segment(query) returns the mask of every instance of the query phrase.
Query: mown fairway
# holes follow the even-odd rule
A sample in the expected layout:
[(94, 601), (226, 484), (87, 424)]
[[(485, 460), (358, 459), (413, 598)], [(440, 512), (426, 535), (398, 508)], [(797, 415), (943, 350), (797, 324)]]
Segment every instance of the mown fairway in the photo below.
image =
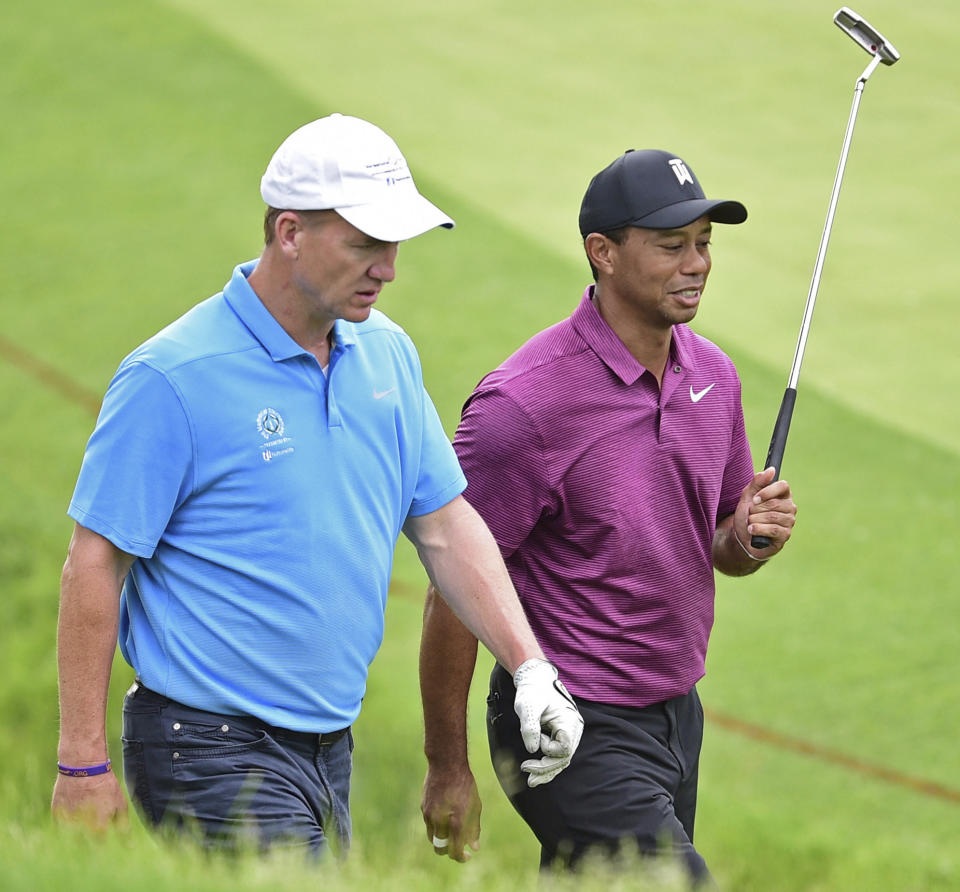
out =
[[(323, 880), (286, 863), (227, 865), (160, 847), (137, 828), (125, 839), (94, 842), (50, 828), (46, 814), (54, 773), (57, 725), (54, 637), (59, 572), (71, 528), (65, 510), (102, 391), (123, 354), (192, 304), (221, 288), (236, 263), (256, 255), (261, 243), (259, 177), (275, 145), (295, 126), (332, 111), (357, 114), (383, 125), (404, 149), (422, 190), (458, 220), (455, 232), (434, 232), (401, 248), (398, 280), (379, 303), (420, 345), (428, 385), (451, 434), (463, 399), (480, 376), (535, 331), (571, 312), (588, 277), (576, 229), (576, 212), (588, 177), (627, 147), (665, 147), (688, 159), (710, 196), (740, 198), (751, 212), (748, 224), (714, 231), (714, 271), (696, 327), (726, 348), (740, 368), (753, 451), (761, 463), (788, 370), (856, 77), (869, 59), (830, 22), (836, 3), (741, 0), (720, 4), (531, 2), (307, 4), (297, 0), (190, 0), (28, 4), (13, 0), (0, 30), (0, 84), (4, 113), (0, 173), (3, 327), (0, 331), (0, 593), (7, 611), (0, 633), (0, 889), (222, 888), (519, 889), (536, 883), (537, 846), (496, 786), (484, 749), (482, 660), (472, 701), (474, 767), (485, 798), (483, 849), (467, 867), (435, 859), (417, 813), (423, 767), (416, 659), (424, 577), (409, 546), (399, 545), (385, 646), (373, 667), (358, 739), (353, 806), (357, 844), (348, 868)], [(953, 47), (960, 17), (949, 0), (912, 4), (870, 0), (854, 7), (892, 40), (904, 58), (876, 72), (866, 87), (821, 289), (784, 468), (802, 510), (793, 543), (777, 562), (747, 581), (720, 580), (716, 626), (702, 695), (708, 711), (697, 841), (723, 887), (732, 890), (960, 890), (960, 722), (957, 718), (960, 591), (956, 543), (960, 525), (960, 384), (952, 229), (960, 163), (955, 148), (959, 108)], [(132, 672), (118, 659), (112, 687), (111, 736), (118, 756), (119, 704)]]

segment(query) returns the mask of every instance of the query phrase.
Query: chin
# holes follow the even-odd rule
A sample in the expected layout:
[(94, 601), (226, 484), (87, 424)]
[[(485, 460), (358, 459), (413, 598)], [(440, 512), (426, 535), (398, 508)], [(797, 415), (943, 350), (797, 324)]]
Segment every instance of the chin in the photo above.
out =
[(357, 323), (365, 321), (369, 318), (372, 308), (372, 307), (357, 308), (353, 308), (341, 317), (346, 321)]
[(691, 322), (695, 317), (697, 312), (697, 308), (692, 308), (682, 312), (675, 313), (670, 320), (671, 324), (685, 324)]

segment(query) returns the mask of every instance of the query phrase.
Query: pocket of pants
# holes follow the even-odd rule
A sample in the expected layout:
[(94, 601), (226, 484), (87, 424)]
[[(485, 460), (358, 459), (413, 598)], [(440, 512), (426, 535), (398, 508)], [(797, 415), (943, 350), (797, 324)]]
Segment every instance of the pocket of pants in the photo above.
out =
[(526, 781), (520, 769), (522, 757), (518, 757), (521, 750), (525, 752), (519, 733), (519, 724), (515, 717), (504, 713), (504, 699), (499, 691), (492, 689), (487, 699), (487, 731), (489, 751), (494, 770), (501, 787), (516, 807), (515, 797), (525, 789)]
[(256, 749), (264, 745), (270, 739), (264, 730), (250, 728), (230, 723), (230, 717), (225, 717), (221, 723), (178, 720), (173, 721), (169, 729), (173, 763), (195, 760), (219, 758), (242, 754)]
[(512, 716), (513, 692), (513, 681), (509, 674), (500, 664), (496, 664), (490, 675), (487, 701), (487, 721), (490, 732), (503, 723), (507, 710)]
[(156, 823), (158, 819), (150, 794), (150, 790), (144, 756), (144, 746), (142, 741), (121, 737), (123, 758), (123, 772), (124, 782), (128, 793), (134, 805), (149, 822)]
[(486, 697), (487, 709), (487, 718), (488, 726), (492, 728), (501, 720), (503, 715), (501, 705), (501, 700), (499, 692), (492, 692)]

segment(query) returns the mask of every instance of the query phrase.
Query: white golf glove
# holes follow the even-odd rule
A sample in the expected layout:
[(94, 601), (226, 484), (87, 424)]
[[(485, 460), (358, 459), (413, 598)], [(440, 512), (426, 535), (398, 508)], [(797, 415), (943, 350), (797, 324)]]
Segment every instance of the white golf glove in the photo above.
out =
[(520, 768), (528, 774), (528, 785), (532, 787), (549, 782), (569, 764), (581, 738), (584, 722), (572, 698), (558, 677), (557, 668), (548, 661), (534, 658), (523, 662), (512, 677), (516, 688), (515, 710), (520, 720), (521, 735), (527, 751), (531, 753), (542, 752), (543, 758), (524, 761)]

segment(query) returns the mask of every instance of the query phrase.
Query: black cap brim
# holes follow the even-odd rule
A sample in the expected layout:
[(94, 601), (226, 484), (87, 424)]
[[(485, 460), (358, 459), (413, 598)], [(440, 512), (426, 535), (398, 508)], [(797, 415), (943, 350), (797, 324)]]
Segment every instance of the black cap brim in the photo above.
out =
[(622, 225), (627, 225), (653, 229), (670, 229), (683, 227), (706, 215), (712, 222), (728, 224), (738, 224), (747, 220), (747, 211), (744, 205), (734, 200), (691, 199), (691, 200), (674, 203), (637, 219), (629, 221)]

